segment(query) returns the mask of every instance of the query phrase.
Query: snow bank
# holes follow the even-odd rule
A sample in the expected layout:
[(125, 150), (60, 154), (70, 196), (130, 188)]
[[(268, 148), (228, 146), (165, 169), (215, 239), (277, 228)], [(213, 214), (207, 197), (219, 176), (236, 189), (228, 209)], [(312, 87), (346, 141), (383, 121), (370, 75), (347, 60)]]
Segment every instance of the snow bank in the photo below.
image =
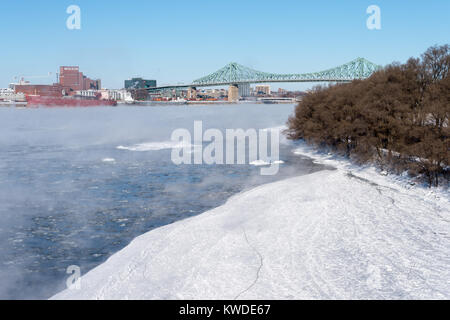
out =
[(293, 151), (295, 154), (314, 159), (314, 162), (331, 166), (351, 174), (355, 176), (388, 186), (397, 190), (401, 190), (424, 198), (424, 200), (433, 201), (439, 201), (443, 200), (447, 204), (450, 197), (450, 193), (447, 186), (441, 186), (437, 188), (429, 188), (425, 183), (419, 184), (413, 182), (406, 172), (402, 175), (397, 175), (393, 174), (388, 176), (388, 172), (375, 167), (376, 166), (370, 164), (364, 165), (357, 165), (348, 160), (347, 158), (330, 153), (323, 152), (312, 146), (308, 145), (303, 141), (295, 142), (297, 146)]
[(450, 203), (447, 197), (423, 197), (421, 192), (404, 188), (382, 176), (373, 180), (340, 169), (332, 171), (323, 171), (261, 186), (233, 197), (224, 205), (200, 215), (149, 232), (137, 238), (127, 247), (114, 255), (106, 262), (82, 277), (81, 290), (68, 290), (56, 295), (52, 299), (317, 299), (321, 298), (330, 299), (435, 299), (450, 298)]

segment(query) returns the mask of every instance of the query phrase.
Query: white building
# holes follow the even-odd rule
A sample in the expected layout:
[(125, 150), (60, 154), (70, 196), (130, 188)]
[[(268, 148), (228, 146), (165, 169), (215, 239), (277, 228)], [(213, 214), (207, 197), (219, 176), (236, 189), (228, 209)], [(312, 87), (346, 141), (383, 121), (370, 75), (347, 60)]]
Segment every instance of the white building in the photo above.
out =
[(270, 85), (256, 85), (255, 88), (255, 93), (258, 94), (262, 94), (269, 95), (271, 94)]
[(107, 90), (107, 94), (110, 100), (115, 100), (120, 102), (129, 103), (133, 103), (134, 101), (130, 92), (126, 90), (122, 89), (123, 90)]
[(8, 88), (0, 88), (0, 101), (18, 101), (20, 102), (25, 101), (25, 95), (22, 93), (18, 93), (16, 94), (14, 89), (10, 87)]
[(85, 90), (77, 91), (77, 93), (76, 94), (82, 97), (91, 97), (93, 98), (99, 95), (101, 99), (106, 100), (114, 100), (119, 102), (130, 103), (134, 102), (133, 97), (132, 99), (131, 93), (126, 90), (113, 90), (104, 89), (100, 90)]
[(92, 97), (92, 98), (96, 97), (99, 92), (98, 90), (81, 90), (76, 92), (76, 95), (83, 97)]

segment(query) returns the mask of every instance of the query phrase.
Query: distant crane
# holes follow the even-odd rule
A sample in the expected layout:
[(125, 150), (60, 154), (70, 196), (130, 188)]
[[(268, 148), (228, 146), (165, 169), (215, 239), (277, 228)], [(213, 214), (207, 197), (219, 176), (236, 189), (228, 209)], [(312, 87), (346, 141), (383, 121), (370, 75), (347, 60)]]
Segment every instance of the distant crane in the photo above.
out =
[(49, 71), (47, 75), (37, 76), (22, 76), (24, 75), (14, 77), (14, 80), (17, 81), (24, 82), (26, 78), (27, 79), (35, 79), (48, 78), (52, 77), (53, 73)]

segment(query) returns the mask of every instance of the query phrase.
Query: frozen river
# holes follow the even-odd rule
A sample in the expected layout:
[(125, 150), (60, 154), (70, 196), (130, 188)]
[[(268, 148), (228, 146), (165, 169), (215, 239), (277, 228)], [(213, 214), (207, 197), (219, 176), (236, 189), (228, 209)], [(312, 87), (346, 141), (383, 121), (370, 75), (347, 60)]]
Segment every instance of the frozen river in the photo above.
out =
[(0, 109), (0, 257), (0, 299), (47, 298), (66, 287), (67, 267), (73, 265), (80, 266), (82, 275), (102, 263), (114, 253), (123, 248), (134, 238), (148, 231), (203, 212), (221, 205), (231, 196), (246, 189), (285, 178), (321, 170), (325, 166), (314, 163), (307, 158), (293, 154), (287, 145), (281, 144), (280, 157), (284, 162), (276, 176), (261, 176), (259, 167), (251, 165), (174, 165), (171, 160), (170, 139), (172, 131), (178, 128), (192, 129), (195, 120), (201, 120), (205, 128), (229, 129), (269, 128), (282, 126), (293, 111), (294, 105), (230, 105), (191, 107), (182, 106), (160, 107), (133, 107), (74, 109)]

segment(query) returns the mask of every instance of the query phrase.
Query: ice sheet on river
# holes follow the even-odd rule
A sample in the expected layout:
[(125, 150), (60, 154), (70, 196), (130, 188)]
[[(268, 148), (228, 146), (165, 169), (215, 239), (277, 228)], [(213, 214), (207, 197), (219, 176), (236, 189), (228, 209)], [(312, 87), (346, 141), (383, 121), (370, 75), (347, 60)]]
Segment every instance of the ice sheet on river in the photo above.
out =
[(225, 205), (195, 217), (154, 230), (137, 238), (127, 247), (111, 257), (108, 261), (91, 271), (82, 278), (81, 290), (67, 290), (55, 296), (56, 299), (319, 299), (363, 299), (450, 298), (450, 208), (448, 197), (433, 201), (404, 188), (356, 177), (340, 169), (333, 171), (323, 171), (262, 186), (232, 197)]

